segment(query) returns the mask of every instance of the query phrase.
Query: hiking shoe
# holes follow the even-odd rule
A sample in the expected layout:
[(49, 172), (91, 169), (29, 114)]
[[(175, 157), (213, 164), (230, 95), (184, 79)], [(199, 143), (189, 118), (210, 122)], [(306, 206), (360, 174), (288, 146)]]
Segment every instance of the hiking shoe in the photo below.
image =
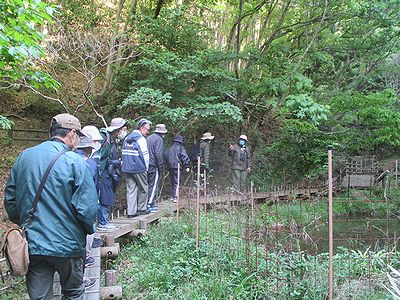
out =
[(137, 211), (137, 214), (140, 215), (145, 215), (150, 213), (151, 212), (150, 209), (146, 209), (148, 210), (141, 211)]
[(127, 215), (127, 218), (134, 218), (138, 216), (138, 214), (135, 214), (131, 215)]
[(104, 225), (100, 224), (97, 226), (97, 230), (100, 231), (112, 231), (116, 230), (116, 227), (112, 224), (108, 223)]
[(92, 278), (86, 277), (84, 277), (83, 280), (85, 287), (85, 289), (88, 289), (92, 287), (96, 284), (96, 280)]
[(92, 245), (92, 249), (93, 248), (101, 247), (103, 245), (103, 241), (102, 239), (94, 238)]
[(93, 257), (89, 256), (90, 257), (86, 257), (85, 260), (85, 268), (92, 266), (95, 264), (95, 259)]
[(151, 212), (154, 212), (158, 211), (158, 207), (156, 206), (148, 208)]
[(173, 198), (173, 203), (177, 203), (178, 202), (177, 198)]

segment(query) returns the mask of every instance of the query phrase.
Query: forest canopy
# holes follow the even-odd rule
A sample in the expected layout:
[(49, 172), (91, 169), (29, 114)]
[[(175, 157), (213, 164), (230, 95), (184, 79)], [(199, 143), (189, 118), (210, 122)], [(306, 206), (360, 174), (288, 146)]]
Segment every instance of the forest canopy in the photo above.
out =
[(45, 119), (55, 113), (67, 111), (87, 120), (96, 116), (99, 125), (117, 115), (133, 121), (146, 116), (156, 123), (167, 123), (172, 133), (181, 133), (188, 137), (199, 137), (205, 129), (213, 130), (219, 141), (229, 140), (239, 132), (247, 134), (258, 162), (253, 179), (261, 181), (290, 172), (293, 179), (306, 175), (316, 175), (323, 169), (327, 144), (332, 144), (338, 152), (345, 156), (365, 154), (379, 155), (397, 152), (400, 141), (400, 83), (400, 5), (399, 1), (359, 0), (338, 1), (288, 0), (203, 0), (199, 1), (177, 0), (122, 0), (106, 1), (60, 0), (45, 2), (38, 0), (5, 0), (0, 3), (0, 98), (5, 99), (0, 112), (0, 126), (7, 129), (12, 125), (6, 116), (12, 112), (21, 116), (35, 112)]

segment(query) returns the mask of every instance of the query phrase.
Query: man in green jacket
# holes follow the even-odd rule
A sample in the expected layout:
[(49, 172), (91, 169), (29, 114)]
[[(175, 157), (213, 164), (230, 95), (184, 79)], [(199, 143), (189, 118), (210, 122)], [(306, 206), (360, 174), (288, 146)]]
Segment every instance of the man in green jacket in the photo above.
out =
[[(55, 163), (44, 186), (41, 196), (31, 222), (27, 225), (27, 234), (29, 245), (29, 253), (30, 263), (26, 281), (28, 292), (30, 299), (52, 299), (53, 291), (53, 279), (55, 270), (59, 273), (62, 289), (63, 299), (83, 299), (84, 290), (83, 277), (83, 261), (85, 250), (85, 235), (94, 233), (98, 206), (98, 198), (94, 182), (90, 170), (83, 159), (77, 154), (71, 151), (66, 151)], [(59, 114), (52, 119), (50, 130), (50, 140), (23, 151), (16, 160), (11, 170), (5, 190), (4, 205), (10, 220), (20, 226), (24, 225), (28, 217), (28, 212), (31, 208), (33, 200), (45, 171), (51, 159), (61, 151), (75, 149), (79, 143), (81, 126), (79, 120), (70, 114)]]
[(233, 180), (235, 190), (240, 191), (244, 191), (247, 175), (251, 168), (251, 162), (250, 151), (247, 144), (248, 140), (246, 135), (241, 135), (239, 138), (238, 144), (230, 145), (230, 148), (228, 154), (232, 158), (232, 162)]

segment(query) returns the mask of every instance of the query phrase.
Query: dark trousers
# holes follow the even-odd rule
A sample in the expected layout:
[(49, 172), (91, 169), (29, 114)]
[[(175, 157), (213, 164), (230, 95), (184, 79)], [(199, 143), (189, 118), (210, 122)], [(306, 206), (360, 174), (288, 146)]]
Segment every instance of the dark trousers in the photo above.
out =
[[(176, 168), (172, 168), (168, 170), (170, 171), (169, 172), (171, 181), (171, 195), (174, 199), (175, 198), (177, 197), (177, 193), (178, 177), (178, 169)], [(182, 177), (182, 172), (180, 172), (180, 177)]]
[(52, 300), (53, 296), (53, 280), (55, 271), (57, 271), (60, 276), (60, 281), (64, 300), (79, 300), (83, 299), (85, 287), (83, 283), (83, 257), (56, 257), (48, 256), (32, 255), (30, 258), (30, 262), (28, 272), (26, 276), (26, 283), (28, 292), (30, 299)]
[(155, 203), (156, 198), (157, 200), (158, 194), (159, 183), (160, 181), (160, 176), (158, 168), (155, 166), (151, 166), (150, 164), (148, 172), (148, 206), (150, 207), (154, 207)]

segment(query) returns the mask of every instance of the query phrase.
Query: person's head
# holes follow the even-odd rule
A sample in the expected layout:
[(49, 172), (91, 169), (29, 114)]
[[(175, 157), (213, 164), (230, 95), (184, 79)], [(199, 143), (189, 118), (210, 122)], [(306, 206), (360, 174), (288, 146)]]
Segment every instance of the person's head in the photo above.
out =
[(111, 124), (110, 126), (106, 128), (108, 132), (110, 132), (113, 138), (117, 138), (121, 140), (122, 140), (126, 137), (127, 133), (127, 127), (128, 121), (122, 118), (114, 118), (113, 120), (112, 118)]
[(245, 146), (247, 144), (248, 140), (247, 136), (245, 135), (240, 135), (238, 143), (240, 146)]
[(65, 113), (63, 114), (59, 114), (53, 117), (50, 124), (50, 138), (57, 138), (63, 141), (71, 150), (75, 150), (79, 143), (81, 136), (85, 136), (81, 131), (81, 125), (78, 119), (70, 114)]
[(82, 134), (83, 132), (86, 136), (90, 136), (93, 140), (94, 151), (98, 151), (100, 149), (103, 138), (100, 133), (97, 127), (90, 125), (88, 125), (82, 128)]
[(77, 145), (77, 149), (82, 149), (87, 157), (90, 157), (94, 148), (95, 148), (94, 145), (93, 139), (89, 136), (83, 136), (80, 140), (79, 144)]
[(143, 118), (141, 119), (140, 119), (137, 125), (137, 129), (145, 138), (148, 135), (151, 127), (152, 122), (144, 118)]
[(184, 143), (184, 137), (181, 135), (177, 135), (173, 138), (172, 142), (174, 142), (182, 144)]
[(201, 140), (205, 141), (209, 143), (212, 141), (210, 140), (213, 140), (215, 136), (212, 136), (210, 132), (205, 132), (202, 137)]
[(165, 124), (157, 124), (156, 127), (155, 131), (153, 132), (159, 134), (160, 136), (164, 138), (165, 134), (168, 132), (166, 128)]

